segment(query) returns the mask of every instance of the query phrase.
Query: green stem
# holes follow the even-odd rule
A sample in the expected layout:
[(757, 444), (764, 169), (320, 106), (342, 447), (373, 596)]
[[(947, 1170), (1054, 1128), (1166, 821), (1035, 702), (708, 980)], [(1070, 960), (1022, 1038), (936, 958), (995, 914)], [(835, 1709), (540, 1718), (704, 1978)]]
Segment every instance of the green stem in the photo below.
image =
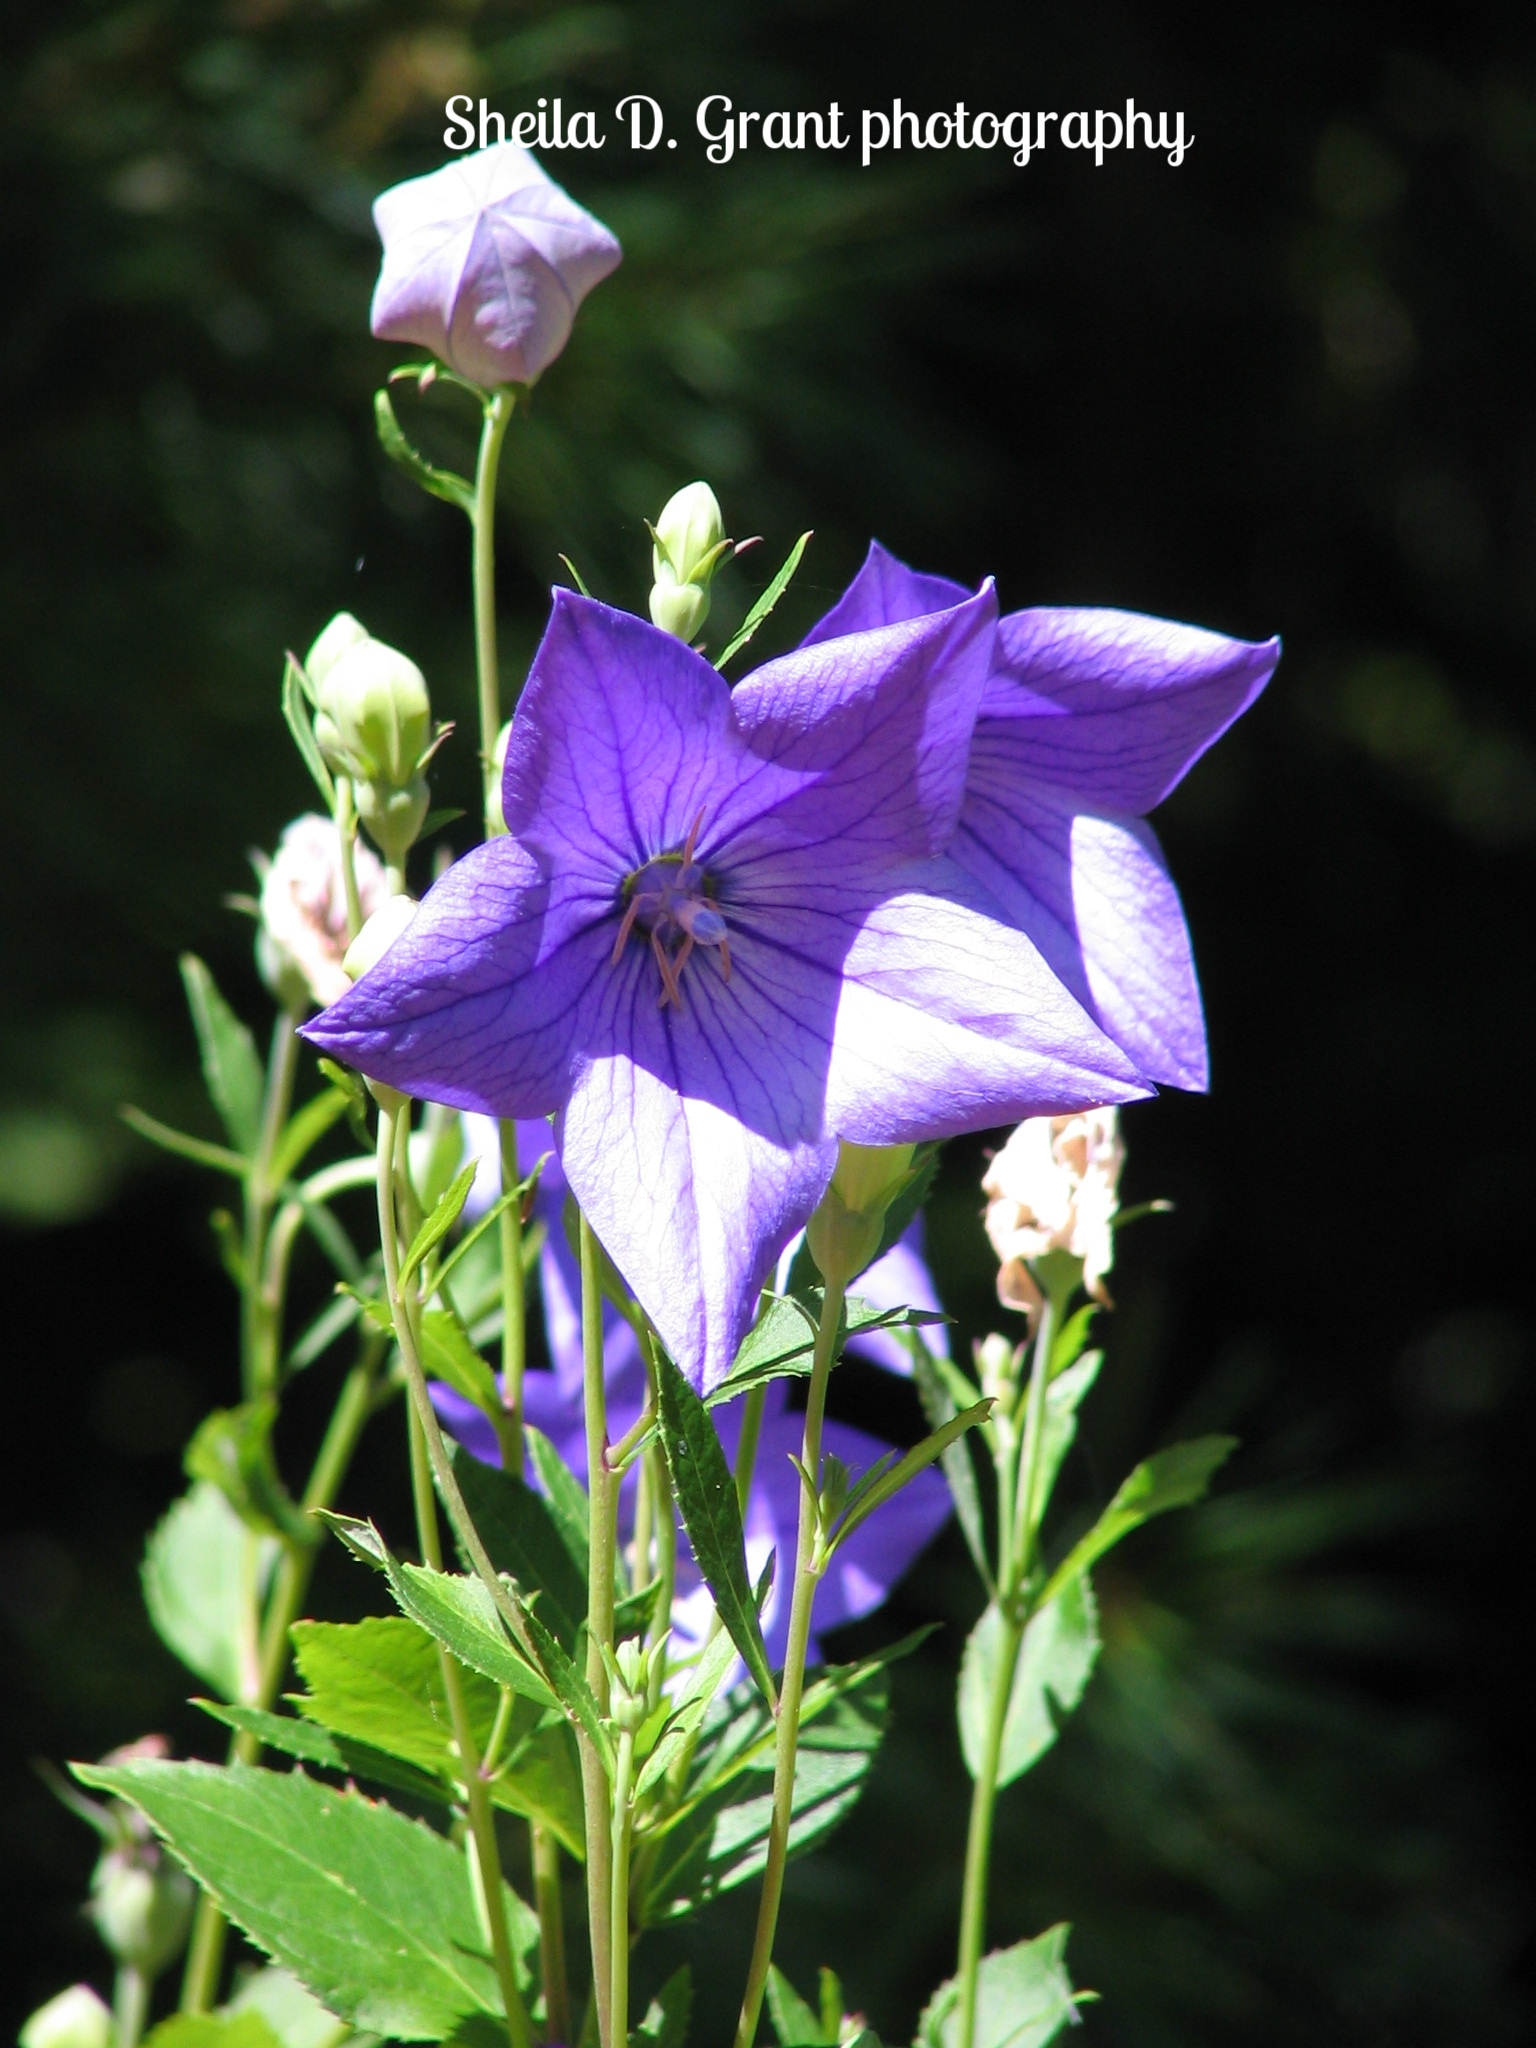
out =
[(340, 862), (346, 907), (348, 944), (357, 937), (364, 921), (356, 874), (355, 851), (358, 823), (351, 782), (348, 777), (338, 777), (335, 784), (336, 794), (335, 820), (338, 833)]
[[(505, 1465), (521, 1479), (525, 1468), (523, 1422), (526, 1355), (526, 1310), (521, 1205), (514, 1199), (503, 1208), (498, 1224), (502, 1275), (502, 1320), (503, 1404), (508, 1417), (506, 1427), (499, 1432)], [(502, 1192), (506, 1193), (519, 1185), (515, 1121), (505, 1120), (499, 1124)]]
[[(589, 1499), (589, 1561), (587, 1679), (604, 1716), (609, 1708), (609, 1682), (604, 1650), (613, 1650), (618, 1478), (609, 1470), (603, 1348), (602, 1299), (596, 1240), (583, 1213), (579, 1227), (586, 1435)], [(614, 2032), (614, 1981), (619, 1966), (617, 1932), (613, 1915), (613, 1846), (611, 1788), (600, 1756), (588, 1736), (579, 1732), (584, 1797), (589, 1925), (600, 2048), (624, 2048), (624, 2040)]]
[[(532, 2028), (518, 1988), (506, 1919), (503, 1881), (493, 1813), (468, 1713), (458, 1665), (449, 1653), (439, 1646), (440, 1668), (464, 1785), (477, 1881), (485, 1912), (511, 2048), (532, 2048)], [(414, 1325), (401, 1285), (394, 1187), (397, 1139), (402, 1112), (380, 1110), (377, 1154), (379, 1222), (387, 1288), (402, 1356), (416, 1353)], [(426, 1420), (415, 1400), (408, 1411), (413, 1492), (423, 1562), (440, 1572), (443, 1563)]]
[[(784, 1667), (780, 1685), (772, 1811), (767, 1855), (752, 1955), (735, 2040), (735, 2048), (752, 2048), (767, 1982), (781, 1900), (792, 1812), (800, 1707), (817, 1576), (812, 1568), (820, 1502), (802, 1479), (795, 1576)], [(820, 1487), (821, 1443), (827, 1386), (835, 1356), (846, 1285), (826, 1280), (815, 1344), (802, 1443), (802, 1465)]]
[(750, 1390), (744, 1400), (734, 1476), (739, 1509), (745, 1520), (752, 1483), (766, 1400), (767, 1386), (766, 1380)]
[(631, 1799), (634, 1747), (634, 1733), (626, 1728), (620, 1734), (612, 1803), (612, 1855), (610, 1923), (612, 1934), (610, 2012), (611, 2037), (617, 2048), (623, 2048), (628, 2040), (629, 1915), (629, 1866), (632, 1822)]
[(264, 1299), (262, 1285), (267, 1230), (274, 1193), (269, 1184), (271, 1163), (291, 1106), (299, 1052), (298, 1019), (282, 1010), (276, 1020), (269, 1057), (258, 1144), (245, 1188), (241, 1343), (244, 1398), (257, 1399), (270, 1392), (276, 1348), (271, 1326), (276, 1320)]
[(540, 1959), (545, 1998), (545, 2027), (547, 2041), (563, 2045), (572, 2041), (564, 1935), (559, 1842), (549, 1830), (535, 1823), (532, 1829), (532, 1853), (535, 1897), (540, 1929)]
[(1012, 1428), (1000, 1436), (996, 1468), (1000, 1511), (998, 1571), (998, 1604), (1002, 1629), (981, 1760), (973, 1793), (968, 1829), (957, 1965), (960, 1997), (956, 2048), (974, 2048), (980, 1965), (984, 1945), (992, 1837), (1000, 1755), (1020, 1655), (1029, 1618), (1028, 1584), (1045, 1504), (1040, 1498), (1050, 1357), (1062, 1302), (1049, 1293), (1042, 1304), (1033, 1345), (1023, 1436), (1015, 1467)]
[(487, 835), (492, 830), (492, 805), (496, 792), (495, 747), (501, 722), (496, 623), (494, 510), (501, 447), (514, 410), (514, 393), (503, 387), (486, 395), (477, 463), (473, 521), (473, 588), (481, 752)]
[(152, 1987), (151, 1979), (141, 1970), (125, 1963), (117, 1970), (114, 1995), (113, 2048), (136, 2048), (144, 2030)]

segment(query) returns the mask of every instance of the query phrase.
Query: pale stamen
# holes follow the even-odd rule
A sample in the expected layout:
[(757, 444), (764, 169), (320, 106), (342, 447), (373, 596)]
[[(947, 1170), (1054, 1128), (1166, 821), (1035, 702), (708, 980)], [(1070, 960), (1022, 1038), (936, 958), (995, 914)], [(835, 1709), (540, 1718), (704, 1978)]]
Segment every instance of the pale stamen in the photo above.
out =
[(715, 902), (711, 877), (693, 858), (705, 815), (701, 810), (691, 823), (681, 850), (655, 857), (627, 879), (628, 898), (609, 963), (616, 966), (631, 935), (638, 929), (646, 937), (662, 983), (660, 1004), (682, 1007), (682, 975), (697, 946), (717, 951), (724, 981), (730, 982), (732, 968), (727, 921)]

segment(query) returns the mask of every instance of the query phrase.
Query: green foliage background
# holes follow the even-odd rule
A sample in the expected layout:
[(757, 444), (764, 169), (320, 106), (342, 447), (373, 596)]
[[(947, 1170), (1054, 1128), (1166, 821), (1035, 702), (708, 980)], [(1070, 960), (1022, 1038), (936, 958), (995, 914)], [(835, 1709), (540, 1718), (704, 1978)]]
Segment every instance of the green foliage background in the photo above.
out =
[[(1134, 1110), (1129, 1197), (1172, 1194), (1179, 1212), (1132, 1235), (1072, 1486), (1086, 1510), (1152, 1442), (1217, 1427), (1245, 1437), (1216, 1505), (1142, 1536), (1099, 1580), (1107, 1654), (1069, 1734), (1002, 1806), (994, 1934), (1010, 1940), (1068, 1916), (1099, 2043), (1493, 2043), (1527, 2038), (1529, 1895), (1515, 1860), (1524, 1754), (1530, 1317), (1519, 1257), (1529, 1238), (1532, 846), (1536, 843), (1536, 44), (1524, 9), (1283, 8), (1208, 18), (1148, 4), (927, 7), (862, 0), (570, 7), (491, 0), (72, 0), (11, 8), (0, 26), (0, 228), (5, 250), (0, 556), (9, 721), (0, 890), (0, 1139), (8, 1464), (0, 1587), (10, 1712), (0, 1836), (5, 2024), (99, 1959), (78, 1916), (91, 1844), (28, 1777), (28, 1753), (92, 1755), (153, 1725), (209, 1747), (139, 1610), (134, 1568), (144, 1529), (175, 1489), (181, 1438), (233, 1385), (233, 1318), (206, 1229), (207, 1189), (139, 1153), (114, 1116), (126, 1096), (179, 1123), (201, 1118), (173, 956), (192, 944), (256, 1019), (248, 927), (220, 904), (309, 794), (276, 713), (280, 659), (344, 603), (423, 662), (445, 715), (473, 709), (462, 525), (391, 475), (373, 445), (369, 396), (391, 354), (367, 338), (374, 191), (438, 160), (445, 94), (609, 107), (627, 90), (661, 99), (681, 147), (553, 163), (627, 248), (513, 439), (504, 492), (502, 607), (508, 667), (531, 652), (560, 548), (615, 602), (643, 602), (645, 514), (698, 473), (765, 548), (718, 586), (726, 625), (802, 526), (818, 536), (773, 640), (787, 645), (856, 567), (870, 531), (923, 568), (998, 578), (1004, 604), (1107, 601), (1288, 641), (1271, 693), (1159, 815), (1193, 924), (1210, 1006), (1216, 1093)], [(895, 1678), (896, 1728), (864, 1808), (792, 1884), (783, 1954), (798, 1982), (826, 1960), (894, 2040), (949, 1966), (964, 1806), (949, 1687), (975, 1594), (951, 1539), (863, 1637), (942, 1615), (951, 1626)], [(768, 156), (705, 166), (690, 112), (711, 91), (747, 106), (1183, 107), (1198, 144), (1183, 165), (1064, 155)], [(931, 1226), (936, 1268), (965, 1338), (997, 1319), (975, 1214), (980, 1145), (952, 1149)], [(742, 1909), (722, 1908), (678, 1939), (732, 1998), (745, 1945)], [(399, 1446), (377, 1429), (352, 1484), (357, 1504), (399, 1503)], [(437, 777), (438, 801), (472, 803), (472, 746), (460, 735)], [(412, 417), (436, 451), (461, 448), (464, 424), (446, 398)], [(896, 1426), (887, 1389), (848, 1374), (847, 1411)], [(317, 1611), (342, 1613), (368, 1593), (330, 1560)]]

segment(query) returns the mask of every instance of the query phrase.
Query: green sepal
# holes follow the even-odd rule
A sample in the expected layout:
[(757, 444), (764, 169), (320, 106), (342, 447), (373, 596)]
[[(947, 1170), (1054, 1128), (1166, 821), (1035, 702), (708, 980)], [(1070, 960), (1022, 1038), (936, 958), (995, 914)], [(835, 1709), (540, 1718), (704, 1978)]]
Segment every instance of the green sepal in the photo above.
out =
[(668, 1355), (658, 1353), (659, 1429), (675, 1498), (697, 1562), (722, 1620), (765, 1700), (771, 1704), (777, 1699), (747, 1568), (740, 1505), (734, 1479), (706, 1407)]
[(713, 665), (719, 671), (750, 641), (773, 610), (792, 579), (812, 535), (809, 530), (799, 537), (779, 570), (751, 607), (737, 632)]
[(591, 593), (585, 581), (569, 556), (561, 552), (558, 557), (570, 575), (579, 593), (585, 597), (590, 598)]
[(270, 1438), (277, 1414), (277, 1403), (268, 1399), (210, 1412), (199, 1425), (185, 1451), (183, 1465), (189, 1477), (218, 1486), (245, 1525), (259, 1534), (278, 1537), (291, 1544), (309, 1548), (320, 1540), (316, 1521), (293, 1501), (278, 1474)]
[(265, 1088), (264, 1070), (251, 1033), (224, 1000), (209, 969), (199, 957), (189, 952), (181, 956), (180, 969), (199, 1048), (207, 1092), (237, 1150), (248, 1158), (255, 1154), (260, 1140)]
[[(984, 1956), (979, 1969), (976, 2025), (973, 2048), (1046, 2048), (1062, 2028), (1078, 2021), (1077, 2006), (1093, 1995), (1074, 1991), (1063, 1959), (1070, 1926), (1061, 1923), (1037, 1938)], [(960, 2048), (960, 1986), (953, 1978), (942, 1986), (920, 2018), (915, 2048)]]
[(281, 692), (281, 701), (284, 717), (302, 760), (312, 776), (328, 813), (334, 815), (336, 808), (336, 790), (334, 781), (314, 735), (309, 708), (315, 701), (315, 692), (302, 665), (291, 652), (286, 655)]
[(461, 476), (433, 465), (409, 442), (399, 424), (388, 389), (382, 388), (375, 392), (375, 421), (378, 438), (384, 453), (395, 462), (425, 491), (455, 506), (472, 519), (474, 515), (475, 497), (473, 485)]
[(158, 1636), (184, 1665), (228, 1700), (241, 1695), (245, 1646), (242, 1589), (253, 1566), (258, 1588), (266, 1581), (278, 1550), (274, 1540), (258, 1537), (255, 1560), (250, 1557), (251, 1536), (220, 1488), (201, 1480), (170, 1507), (150, 1535), (140, 1571), (146, 1609)]
[[(280, 1773), (247, 1766), (138, 1760), (110, 1767), (73, 1766), (80, 1781), (135, 1805), (222, 1910), (255, 1944), (295, 1974), (328, 2009), (354, 2026), (395, 2040), (444, 2042), (480, 2015), (502, 2012), (496, 1976), (474, 1908), (463, 1852), (435, 1832), (351, 1790), (336, 1792), (295, 1771)], [(530, 1984), (529, 1951), (537, 1945), (537, 1921), (509, 1889), (504, 1895), (519, 1978)]]
[(1156, 1515), (1194, 1503), (1205, 1495), (1213, 1474), (1237, 1446), (1236, 1437), (1212, 1435), (1170, 1447), (1139, 1464), (1123, 1483), (1099, 1519), (1056, 1569), (1039, 1597), (1040, 1606), (1053, 1599), (1068, 1582), (1088, 1569), (1095, 1561), (1128, 1534)]
[[(1101, 1648), (1096, 1606), (1087, 1574), (1082, 1574), (1034, 1613), (1026, 1627), (1011, 1681), (996, 1779), (998, 1789), (1016, 1780), (1053, 1746), (1059, 1732), (1059, 1722), (1078, 1707)], [(1003, 1677), (998, 1665), (1006, 1647), (1004, 1619), (995, 1603), (985, 1610), (965, 1645), (957, 1693), (957, 1708), (963, 1756), (973, 1780), (980, 1773), (993, 1703)]]

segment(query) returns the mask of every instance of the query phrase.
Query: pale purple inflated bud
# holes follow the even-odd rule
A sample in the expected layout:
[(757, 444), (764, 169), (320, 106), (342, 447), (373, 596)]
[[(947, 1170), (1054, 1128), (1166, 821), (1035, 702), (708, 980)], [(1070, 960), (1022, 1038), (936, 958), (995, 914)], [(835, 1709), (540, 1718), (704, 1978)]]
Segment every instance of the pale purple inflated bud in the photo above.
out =
[(563, 350), (579, 303), (622, 259), (616, 237), (555, 184), (527, 150), (508, 142), (454, 160), (435, 172), (392, 187), (377, 198), (372, 212), (385, 252), (372, 304), (370, 325), (376, 338), (422, 344), (460, 375), (482, 387), (531, 382)]

